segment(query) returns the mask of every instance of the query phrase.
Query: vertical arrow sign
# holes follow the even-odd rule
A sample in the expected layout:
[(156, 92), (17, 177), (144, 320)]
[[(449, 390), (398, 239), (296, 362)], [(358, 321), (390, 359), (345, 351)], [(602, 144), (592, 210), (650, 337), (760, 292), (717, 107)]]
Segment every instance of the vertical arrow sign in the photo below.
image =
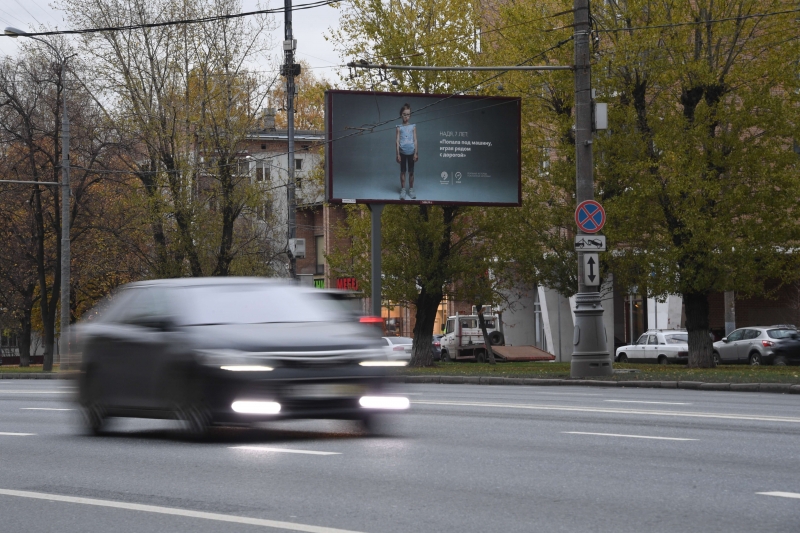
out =
[(600, 279), (599, 272), (599, 261), (597, 253), (582, 253), (583, 259), (584, 283), (587, 286), (597, 286), (600, 284), (599, 279)]

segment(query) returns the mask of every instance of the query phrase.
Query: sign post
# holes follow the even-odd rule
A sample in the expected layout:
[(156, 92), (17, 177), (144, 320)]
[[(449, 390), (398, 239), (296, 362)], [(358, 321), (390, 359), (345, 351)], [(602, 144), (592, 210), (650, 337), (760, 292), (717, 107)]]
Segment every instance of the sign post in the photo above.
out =
[(584, 249), (580, 249), (576, 239), (576, 249), (578, 253), (578, 291), (575, 297), (575, 309), (574, 342), (570, 372), (571, 377), (607, 376), (613, 374), (612, 361), (607, 346), (607, 337), (603, 321), (603, 311), (599, 290), (599, 272), (596, 253), (585, 253), (588, 238), (599, 231), (605, 223), (605, 213), (601, 205), (594, 200), (593, 165), (593, 142), (590, 33), (591, 35), (589, 0), (574, 0), (574, 11), (575, 73), (574, 77), (575, 99), (576, 198), (578, 202), (575, 218), (578, 229), (578, 239), (584, 238)]

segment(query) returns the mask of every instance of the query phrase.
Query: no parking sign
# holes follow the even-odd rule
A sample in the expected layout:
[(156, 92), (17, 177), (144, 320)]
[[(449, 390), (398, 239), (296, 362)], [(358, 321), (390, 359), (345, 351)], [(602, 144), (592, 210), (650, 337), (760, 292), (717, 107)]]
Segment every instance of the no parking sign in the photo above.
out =
[(575, 218), (578, 228), (587, 233), (596, 233), (602, 229), (606, 220), (606, 215), (602, 206), (597, 202), (593, 200), (587, 200), (580, 203), (577, 207), (575, 213)]

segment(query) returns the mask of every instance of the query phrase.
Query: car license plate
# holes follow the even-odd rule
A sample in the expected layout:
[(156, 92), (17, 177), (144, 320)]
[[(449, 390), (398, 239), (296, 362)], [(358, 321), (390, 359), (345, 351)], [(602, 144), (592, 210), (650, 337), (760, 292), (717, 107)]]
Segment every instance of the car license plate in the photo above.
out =
[(294, 397), (313, 398), (325, 398), (352, 397), (362, 395), (366, 390), (364, 386), (352, 384), (310, 384), (308, 385), (300, 385), (292, 387), (289, 391), (289, 395)]

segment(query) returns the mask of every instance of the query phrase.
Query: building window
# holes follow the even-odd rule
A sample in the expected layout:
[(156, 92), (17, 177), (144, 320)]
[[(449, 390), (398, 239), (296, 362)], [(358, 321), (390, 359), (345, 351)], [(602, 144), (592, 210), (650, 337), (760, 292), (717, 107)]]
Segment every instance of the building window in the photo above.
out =
[(260, 160), (256, 162), (256, 181), (259, 182), (265, 181), (269, 181), (270, 177), (270, 170), (269, 161)]
[(250, 162), (247, 160), (241, 159), (237, 161), (238, 165), (238, 175), (243, 176), (249, 175), (250, 171)]
[(303, 160), (301, 159), (295, 159), (295, 169), (298, 170), (302, 170), (302, 166)]
[(314, 272), (317, 274), (324, 274), (325, 257), (324, 256), (324, 236), (316, 236), (315, 239), (316, 271)]
[(266, 203), (259, 204), (256, 209), (256, 213), (258, 218), (265, 221), (271, 218), (272, 214), (272, 202), (264, 202)]
[(261, 148), (262, 150), (266, 150), (266, 144), (261, 144)]

